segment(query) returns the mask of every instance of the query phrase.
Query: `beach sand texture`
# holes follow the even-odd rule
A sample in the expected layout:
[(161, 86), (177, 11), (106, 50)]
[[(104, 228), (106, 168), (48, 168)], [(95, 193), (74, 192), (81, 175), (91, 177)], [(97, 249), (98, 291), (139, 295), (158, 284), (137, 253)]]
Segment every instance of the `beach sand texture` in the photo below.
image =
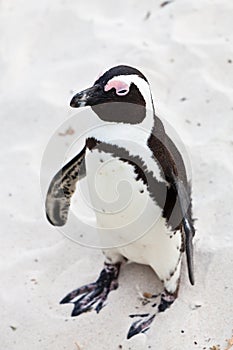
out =
[[(0, 36), (1, 136), (0, 140), (1, 178), (1, 231), (0, 348), (6, 350), (23, 350), (27, 348), (35, 350), (140, 350), (144, 349), (177, 350), (208, 349), (219, 344), (222, 350), (227, 348), (226, 339), (232, 338), (233, 320), (233, 221), (232, 217), (233, 189), (233, 2), (228, 0), (175, 0), (162, 6), (162, 1), (83, 1), (65, 0), (37, 1), (21, 0), (14, 2), (5, 0), (0, 2)], [(69, 107), (69, 102), (73, 94), (90, 85), (102, 70), (121, 63), (138, 67), (150, 81), (157, 114), (167, 119), (180, 136), (187, 148), (192, 167), (194, 216), (197, 230), (195, 242), (195, 267), (196, 285), (190, 287), (184, 263), (179, 297), (170, 310), (158, 316), (147, 334), (134, 337), (129, 341), (124, 340), (132, 320), (127, 315), (148, 310), (148, 305), (143, 307), (139, 292), (155, 293), (162, 287), (150, 267), (134, 264), (127, 264), (121, 272), (119, 289), (109, 295), (107, 306), (97, 315), (94, 311), (72, 319), (70, 315), (72, 305), (59, 305), (59, 301), (71, 290), (96, 279), (104, 261), (101, 251), (80, 246), (67, 239), (46, 221), (40, 183), (41, 162), (52, 134), (68, 151), (73, 137), (77, 137), (96, 120), (80, 120), (80, 129), (68, 123), (72, 131), (63, 136), (55, 132), (59, 126), (71, 117), (76, 112)], [(58, 167), (51, 170), (47, 180), (54, 174), (63, 160), (59, 158), (59, 152), (54, 152)], [(84, 235), (81, 227), (77, 227), (77, 232)]]

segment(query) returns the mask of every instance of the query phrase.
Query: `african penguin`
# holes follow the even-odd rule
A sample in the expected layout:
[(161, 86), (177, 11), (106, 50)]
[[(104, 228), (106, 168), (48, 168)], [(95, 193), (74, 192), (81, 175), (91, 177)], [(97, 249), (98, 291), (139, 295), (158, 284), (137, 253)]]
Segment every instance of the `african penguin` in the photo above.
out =
[[(191, 284), (194, 285), (193, 262), (193, 247), (192, 242), (195, 232), (192, 215), (191, 194), (191, 185), (187, 178), (185, 166), (181, 155), (176, 146), (166, 133), (162, 122), (155, 113), (150, 87), (147, 78), (138, 70), (130, 66), (120, 65), (108, 70), (99, 77), (91, 87), (78, 93), (72, 98), (70, 105), (75, 108), (89, 106), (97, 115), (104, 127), (92, 130), (86, 139), (85, 145), (81, 152), (61, 169), (52, 180), (47, 193), (46, 204), (47, 217), (52, 225), (61, 226), (66, 223), (72, 196), (81, 173), (87, 177), (91, 200), (95, 209), (97, 224), (100, 237), (105, 244), (103, 251), (105, 258), (104, 268), (95, 282), (81, 287), (68, 294), (60, 303), (74, 303), (72, 316), (76, 316), (93, 308), (99, 313), (111, 291), (118, 287), (118, 277), (122, 263), (127, 260), (148, 265), (153, 269), (164, 285), (157, 312), (165, 311), (175, 300), (178, 294), (182, 255), (186, 252), (189, 277)], [(156, 315), (151, 315), (133, 323), (126, 338), (147, 330)], [(120, 183), (124, 188), (119, 189)]]

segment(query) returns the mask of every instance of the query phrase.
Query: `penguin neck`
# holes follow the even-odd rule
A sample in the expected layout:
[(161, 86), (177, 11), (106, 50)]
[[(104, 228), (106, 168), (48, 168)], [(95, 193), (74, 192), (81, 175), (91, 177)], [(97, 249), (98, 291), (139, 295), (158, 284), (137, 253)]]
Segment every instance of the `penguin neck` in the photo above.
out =
[(146, 116), (142, 122), (137, 124), (126, 123), (120, 122), (117, 123), (113, 122), (105, 122), (89, 132), (88, 138), (95, 138), (97, 141), (107, 143), (121, 147), (123, 147), (131, 143), (137, 143), (143, 147), (147, 147), (147, 143), (155, 126), (155, 116), (153, 108), (146, 109)]

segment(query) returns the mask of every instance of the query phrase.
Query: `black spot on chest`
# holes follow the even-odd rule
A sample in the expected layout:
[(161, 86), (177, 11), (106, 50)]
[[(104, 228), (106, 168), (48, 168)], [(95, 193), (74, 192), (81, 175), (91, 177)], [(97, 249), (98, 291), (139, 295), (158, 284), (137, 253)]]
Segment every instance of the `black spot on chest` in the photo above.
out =
[(153, 172), (148, 170), (143, 160), (140, 156), (132, 156), (125, 148), (99, 141), (93, 138), (90, 139), (88, 139), (86, 145), (91, 150), (96, 149), (100, 152), (104, 152), (105, 153), (110, 154), (114, 157), (118, 158), (119, 160), (132, 166), (136, 175), (136, 181), (142, 181), (147, 187), (148, 192), (150, 196), (162, 210), (164, 208), (166, 200), (167, 188), (166, 183), (159, 181), (154, 177)]
[[(181, 222), (183, 217), (178, 204), (178, 196), (176, 188), (172, 182), (172, 176), (173, 168), (176, 164), (174, 160), (172, 161), (165, 155), (167, 151), (160, 140), (151, 139), (149, 145), (153, 150), (155, 145), (158, 146), (155, 155), (155, 161), (157, 160), (161, 170), (161, 174), (165, 181), (159, 181), (154, 175), (152, 171), (148, 170), (143, 160), (140, 156), (132, 156), (125, 148), (99, 141), (94, 138), (89, 138), (86, 143), (87, 147), (91, 150), (95, 148), (100, 152), (108, 153), (124, 162), (133, 166), (137, 181), (141, 180), (147, 187), (148, 193), (155, 203), (157, 205), (162, 209), (162, 215), (166, 220), (168, 225), (170, 226), (171, 230), (175, 230), (180, 229)], [(167, 152), (168, 157), (172, 156)], [(184, 180), (185, 178), (185, 168), (184, 171)], [(183, 159), (179, 159), (180, 163)]]

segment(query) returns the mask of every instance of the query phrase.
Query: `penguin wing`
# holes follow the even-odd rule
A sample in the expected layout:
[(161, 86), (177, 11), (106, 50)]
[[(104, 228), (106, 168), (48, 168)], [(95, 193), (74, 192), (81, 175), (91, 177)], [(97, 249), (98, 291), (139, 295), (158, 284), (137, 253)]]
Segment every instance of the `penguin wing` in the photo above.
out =
[(45, 206), (47, 218), (50, 223), (55, 226), (63, 226), (66, 222), (68, 217), (68, 213), (72, 196), (75, 190), (77, 181), (84, 177), (86, 175), (85, 164), (85, 157), (86, 145), (82, 151), (64, 166), (53, 178), (51, 182), (47, 193)]
[[(188, 271), (190, 283), (194, 285), (193, 250), (193, 238), (195, 234), (195, 229), (193, 225), (191, 195), (190, 186), (187, 180), (185, 167), (183, 159), (179, 151), (173, 142), (165, 132), (158, 117), (156, 117), (158, 132), (155, 130), (151, 135), (148, 145), (152, 151), (156, 161), (158, 161), (164, 173), (166, 179), (170, 185), (167, 198), (164, 209), (164, 214), (169, 224), (174, 228), (176, 228), (178, 223), (185, 237), (185, 247), (187, 259)], [(156, 133), (156, 131), (158, 134), (158, 138)]]
[(193, 252), (193, 238), (195, 234), (195, 229), (193, 223), (192, 215), (191, 210), (191, 199), (190, 192), (186, 187), (183, 182), (183, 181), (176, 177), (175, 180), (175, 185), (177, 192), (180, 209), (182, 217), (182, 231), (184, 232), (185, 236), (185, 247), (187, 260), (189, 279), (191, 284), (194, 285), (195, 281), (194, 280), (194, 275)]
[[(191, 184), (188, 182), (186, 172), (185, 165), (182, 157), (179, 151), (173, 142), (166, 133), (165, 138), (168, 151), (171, 156), (171, 164), (173, 164), (168, 175), (171, 180), (171, 185), (175, 187), (175, 190), (177, 198), (178, 213), (178, 217), (182, 218), (181, 223), (181, 229), (184, 234), (185, 238), (185, 248), (187, 260), (188, 272), (190, 283), (194, 286), (194, 275), (193, 252), (193, 238), (195, 234), (195, 230), (192, 217), (192, 209), (191, 188)], [(176, 210), (173, 211), (176, 213)]]

